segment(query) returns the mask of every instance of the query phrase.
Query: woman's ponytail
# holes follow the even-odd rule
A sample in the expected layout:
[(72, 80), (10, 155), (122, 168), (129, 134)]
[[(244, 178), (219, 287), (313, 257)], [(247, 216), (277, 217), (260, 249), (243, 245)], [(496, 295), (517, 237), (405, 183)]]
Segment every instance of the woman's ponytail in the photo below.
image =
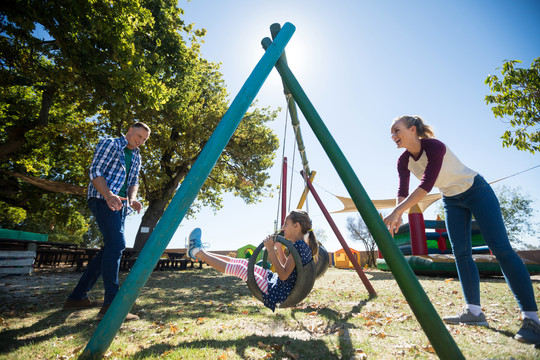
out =
[(398, 117), (393, 120), (393, 124), (394, 123), (401, 121), (406, 125), (407, 129), (412, 128), (410, 127), (415, 126), (418, 137), (422, 139), (435, 138), (435, 135), (432, 127), (425, 124), (422, 118), (416, 115), (412, 116), (407, 115), (403, 115)]

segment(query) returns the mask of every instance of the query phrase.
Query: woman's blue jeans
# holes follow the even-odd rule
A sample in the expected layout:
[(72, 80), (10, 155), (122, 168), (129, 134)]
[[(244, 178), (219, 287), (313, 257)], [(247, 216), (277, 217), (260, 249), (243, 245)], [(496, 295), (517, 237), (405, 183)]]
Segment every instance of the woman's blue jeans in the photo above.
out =
[(122, 253), (125, 248), (124, 225), (127, 208), (124, 204), (122, 209), (118, 211), (114, 211), (110, 209), (105, 200), (93, 197), (88, 200), (88, 205), (95, 218), (103, 237), (104, 245), (88, 265), (75, 288), (68, 298), (73, 300), (84, 299), (88, 297), (87, 293), (91, 290), (100, 276), (102, 276), (104, 285), (105, 293), (103, 305), (107, 305), (111, 304), (119, 288), (118, 272)]
[(455, 258), (458, 273), (466, 303), (473, 305), (480, 305), (480, 284), (479, 273), (472, 256), (471, 225), (472, 216), (474, 216), (485, 242), (498, 261), (504, 276), (522, 311), (537, 311), (537, 306), (535, 301), (533, 289), (529, 274), (522, 260), (511, 247), (501, 213), (499, 202), (491, 187), (482, 176), (477, 175), (471, 188), (460, 194), (449, 197), (443, 196), (447, 230)]

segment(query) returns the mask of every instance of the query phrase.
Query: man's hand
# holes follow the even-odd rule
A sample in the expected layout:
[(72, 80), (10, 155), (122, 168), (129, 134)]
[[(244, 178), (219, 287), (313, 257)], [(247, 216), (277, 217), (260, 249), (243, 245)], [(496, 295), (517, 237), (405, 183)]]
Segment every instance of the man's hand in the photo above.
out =
[(137, 211), (139, 214), (142, 209), (142, 204), (136, 200), (129, 199), (129, 206), (133, 209)]
[(110, 195), (110, 196), (106, 198), (106, 200), (107, 204), (112, 211), (118, 211), (122, 209), (123, 205), (122, 201), (128, 200), (127, 199), (127, 198), (116, 196), (118, 195)]

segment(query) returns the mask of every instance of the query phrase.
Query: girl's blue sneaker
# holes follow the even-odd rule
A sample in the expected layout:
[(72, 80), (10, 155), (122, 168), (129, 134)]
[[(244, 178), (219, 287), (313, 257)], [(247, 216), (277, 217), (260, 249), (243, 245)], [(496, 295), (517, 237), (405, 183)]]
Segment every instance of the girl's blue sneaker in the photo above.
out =
[(194, 256), (193, 251), (193, 250), (197, 248), (202, 249), (203, 245), (202, 244), (201, 238), (202, 232), (200, 228), (196, 228), (190, 233), (189, 238), (187, 253), (188, 257), (190, 258), (199, 260)]

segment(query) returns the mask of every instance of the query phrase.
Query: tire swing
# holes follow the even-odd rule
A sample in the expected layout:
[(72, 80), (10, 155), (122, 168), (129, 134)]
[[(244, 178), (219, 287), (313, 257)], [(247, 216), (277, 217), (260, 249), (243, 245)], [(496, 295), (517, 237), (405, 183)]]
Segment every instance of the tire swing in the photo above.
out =
[[(313, 260), (306, 265), (302, 265), (301, 257), (291, 241), (287, 240), (282, 236), (278, 235), (275, 240), (285, 246), (294, 259), (297, 273), (297, 277), (296, 284), (287, 298), (280, 304), (276, 307), (285, 308), (294, 306), (300, 302), (309, 295), (314, 285), (315, 279), (315, 264)], [(248, 276), (247, 285), (254, 297), (263, 303), (263, 294), (256, 282), (254, 274), (254, 269), (257, 257), (264, 247), (264, 243), (261, 243), (255, 250), (248, 263)]]
[(319, 243), (318, 259), (316, 263), (315, 277), (315, 281), (316, 280), (323, 276), (329, 267), (330, 263), (330, 260), (329, 255), (327, 251), (322, 244)]

